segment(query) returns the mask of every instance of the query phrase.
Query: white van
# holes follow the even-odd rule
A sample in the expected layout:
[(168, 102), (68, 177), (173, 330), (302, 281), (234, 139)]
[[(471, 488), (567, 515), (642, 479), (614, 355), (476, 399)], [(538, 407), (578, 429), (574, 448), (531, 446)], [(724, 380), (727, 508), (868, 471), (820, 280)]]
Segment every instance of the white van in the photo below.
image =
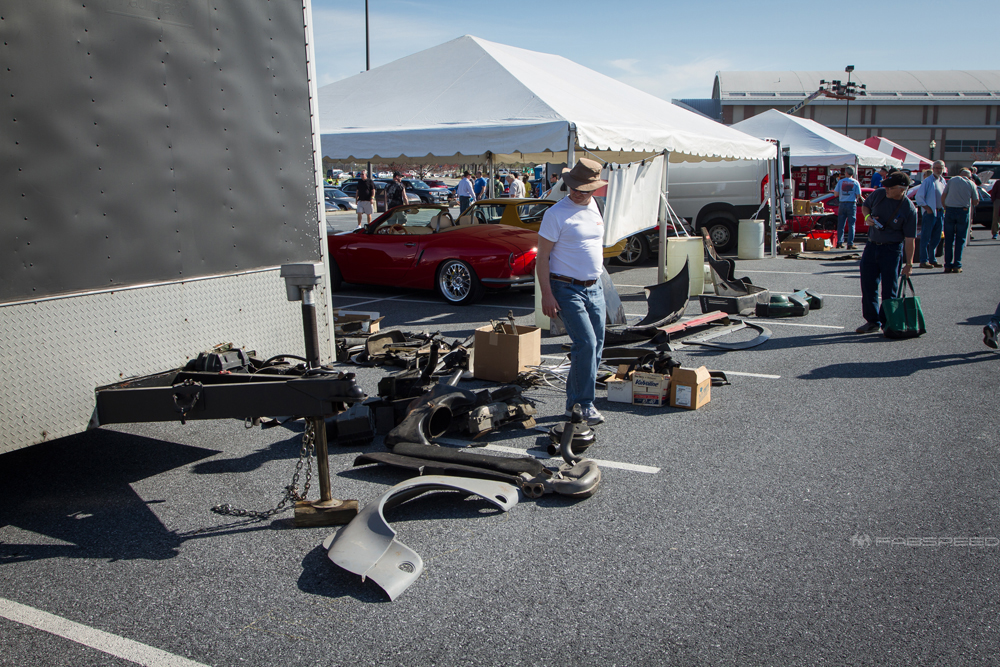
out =
[(672, 209), (681, 217), (690, 222), (694, 231), (700, 235), (702, 229), (708, 229), (716, 249), (721, 252), (729, 251), (737, 247), (738, 220), (753, 218), (766, 197), (768, 162), (761, 160), (711, 161), (670, 163), (668, 173), (669, 181), (668, 200)]

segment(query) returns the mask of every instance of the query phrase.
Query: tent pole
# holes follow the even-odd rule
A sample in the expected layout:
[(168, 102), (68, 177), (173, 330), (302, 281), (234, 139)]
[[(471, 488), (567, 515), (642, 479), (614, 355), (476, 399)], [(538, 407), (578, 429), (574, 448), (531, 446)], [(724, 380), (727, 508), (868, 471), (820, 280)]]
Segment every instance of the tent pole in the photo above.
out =
[(669, 199), (669, 161), (670, 151), (666, 150), (662, 153), (664, 160), (664, 164), (661, 190), (664, 197), (660, 200), (660, 206), (659, 237), (658, 242), (659, 246), (658, 259), (658, 277), (657, 282), (662, 283), (666, 281), (667, 233), (667, 224), (668, 220), (667, 203)]
[(576, 134), (576, 125), (570, 122), (568, 135), (567, 158), (567, 168), (571, 169), (575, 163), (575, 146), (577, 137)]
[(486, 154), (487, 158), (487, 193), (489, 198), (495, 197), (495, 189), (494, 184), (495, 180), (493, 172), (494, 168), (493, 159), (493, 155), (489, 150)]
[[(770, 224), (772, 239), (772, 258), (776, 257), (776, 249), (775, 245), (776, 235), (777, 211), (778, 204), (777, 197), (777, 181), (779, 173), (778, 164), (778, 159), (768, 160), (771, 164), (771, 176), (769, 179), (769, 195), (771, 203), (769, 214)], [(776, 144), (776, 153), (780, 155), (779, 149)]]

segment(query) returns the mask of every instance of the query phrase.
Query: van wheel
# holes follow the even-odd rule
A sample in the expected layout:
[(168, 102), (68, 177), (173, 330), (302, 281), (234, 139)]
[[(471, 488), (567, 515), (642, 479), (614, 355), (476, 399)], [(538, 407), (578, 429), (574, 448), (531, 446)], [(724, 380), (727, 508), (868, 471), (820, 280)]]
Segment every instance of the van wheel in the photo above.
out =
[(709, 230), (709, 235), (717, 252), (722, 253), (729, 251), (736, 247), (737, 241), (737, 226), (735, 220), (727, 216), (721, 216), (717, 215), (703, 223), (701, 228)]
[(618, 263), (628, 266), (634, 266), (644, 263), (650, 257), (650, 249), (648, 241), (644, 234), (640, 233), (632, 236), (627, 239), (625, 247), (617, 257)]

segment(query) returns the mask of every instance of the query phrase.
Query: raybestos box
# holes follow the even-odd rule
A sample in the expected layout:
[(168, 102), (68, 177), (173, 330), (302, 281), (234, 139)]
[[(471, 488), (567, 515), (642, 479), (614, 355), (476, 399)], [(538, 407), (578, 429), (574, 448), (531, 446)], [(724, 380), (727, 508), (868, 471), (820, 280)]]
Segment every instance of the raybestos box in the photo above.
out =
[(503, 333), (496, 332), (491, 324), (476, 329), (474, 341), (474, 378), (500, 382), (512, 382), (521, 371), (527, 370), (526, 366), (536, 366), (541, 363), (540, 350), (540, 331), (539, 327), (502, 324)]
[(662, 406), (667, 400), (671, 379), (667, 376), (655, 373), (636, 372), (632, 373), (632, 404), (637, 405)]
[(689, 369), (678, 367), (673, 369), (670, 380), (670, 406), (675, 407), (696, 410), (710, 401), (711, 377), (705, 366), (694, 369)]

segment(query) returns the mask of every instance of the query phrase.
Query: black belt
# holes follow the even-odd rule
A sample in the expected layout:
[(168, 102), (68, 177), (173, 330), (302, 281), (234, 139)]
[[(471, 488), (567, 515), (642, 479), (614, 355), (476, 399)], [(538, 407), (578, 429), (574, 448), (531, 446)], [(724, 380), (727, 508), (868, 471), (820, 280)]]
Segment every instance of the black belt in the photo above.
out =
[(876, 245), (898, 245), (904, 242), (901, 241), (897, 242), (878, 242), (872, 241), (871, 243), (875, 244)]
[(594, 280), (580, 280), (569, 277), (556, 274), (550, 274), (550, 279), (568, 283), (579, 286), (585, 287), (589, 287), (593, 285), (598, 281)]

